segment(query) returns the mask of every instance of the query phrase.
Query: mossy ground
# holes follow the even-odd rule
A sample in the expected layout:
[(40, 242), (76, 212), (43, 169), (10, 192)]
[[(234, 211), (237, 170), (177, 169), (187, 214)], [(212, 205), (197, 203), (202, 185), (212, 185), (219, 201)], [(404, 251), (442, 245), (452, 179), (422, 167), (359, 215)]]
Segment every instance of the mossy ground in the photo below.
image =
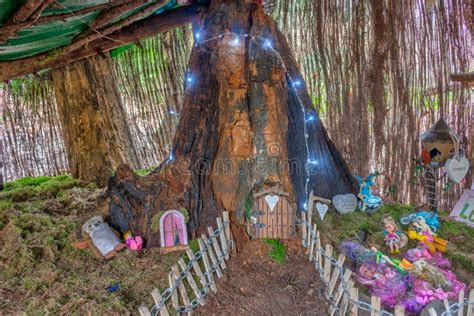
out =
[[(404, 215), (412, 213), (416, 211), (414, 207), (403, 205), (385, 205), (377, 212), (371, 215), (358, 211), (351, 213), (342, 215), (333, 209), (328, 212), (322, 222), (316, 211), (313, 217), (313, 221), (321, 232), (323, 243), (329, 242), (333, 245), (338, 246), (342, 240), (349, 238), (357, 240), (357, 233), (362, 230), (367, 233), (367, 238), (366, 243), (371, 246), (374, 246), (386, 254), (390, 254), (389, 248), (385, 246), (384, 241), (382, 218), (387, 215), (391, 215), (399, 224), (399, 219)], [(458, 276), (461, 279), (468, 283), (474, 282), (474, 229), (463, 223), (458, 222), (449, 217), (447, 212), (439, 211), (441, 227), (438, 233), (438, 237), (448, 240), (449, 242), (445, 255), (450, 259), (453, 265), (453, 270)], [(397, 257), (401, 258), (405, 250), (416, 247), (417, 243), (410, 240), (408, 244)], [(401, 231), (407, 228), (399, 225)]]
[[(144, 302), (151, 304), (150, 292), (156, 287), (162, 289), (166, 288), (170, 266), (177, 261), (179, 254), (175, 253), (164, 256), (160, 255), (158, 249), (149, 249), (138, 254), (125, 250), (110, 261), (103, 261), (94, 256), (91, 251), (74, 249), (73, 243), (81, 239), (81, 227), (84, 221), (97, 213), (95, 201), (102, 190), (96, 188), (94, 184), (89, 184), (73, 179), (68, 176), (27, 178), (6, 184), (6, 190), (0, 194), (0, 314), (10, 314), (21, 312), (28, 314), (103, 314), (108, 313), (121, 314), (136, 313), (138, 305)], [(108, 293), (105, 288), (116, 283), (120, 283), (121, 289), (114, 293)]]

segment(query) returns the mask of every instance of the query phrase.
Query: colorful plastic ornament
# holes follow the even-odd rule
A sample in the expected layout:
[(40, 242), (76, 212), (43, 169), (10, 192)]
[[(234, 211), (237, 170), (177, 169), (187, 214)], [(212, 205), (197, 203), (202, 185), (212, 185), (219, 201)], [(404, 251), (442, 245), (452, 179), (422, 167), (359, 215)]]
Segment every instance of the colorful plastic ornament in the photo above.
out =
[(141, 236), (137, 236), (133, 237), (131, 232), (129, 231), (124, 234), (124, 238), (126, 243), (127, 248), (128, 248), (133, 251), (138, 251), (142, 250), (143, 246), (143, 240)]
[(429, 226), (427, 225), (424, 217), (419, 216), (412, 222), (410, 227), (407, 233), (409, 239), (416, 240), (424, 244), (427, 248), (432, 254), (438, 251), (444, 252), (446, 250), (447, 242), (446, 240), (437, 237), (435, 233), (431, 230)]
[(434, 232), (438, 231), (440, 227), (439, 218), (438, 214), (434, 212), (430, 211), (418, 211), (420, 212), (413, 213), (408, 215), (401, 218), (400, 221), (403, 225), (409, 225), (419, 217), (423, 217), (426, 223), (433, 232)]
[(359, 176), (355, 176), (356, 180), (357, 180), (360, 187), (360, 191), (358, 195), (360, 200), (359, 205), (360, 210), (371, 214), (376, 212), (382, 205), (383, 201), (381, 197), (372, 194), (372, 188), (374, 185), (374, 178), (379, 175), (378, 172), (369, 174), (368, 178), (363, 178)]
[(443, 118), (441, 117), (429, 130), (420, 136), (421, 145), (422, 147), (421, 157), (424, 164), (436, 168), (443, 166), (447, 158), (455, 153), (459, 151), (460, 140), (459, 136), (454, 133)]

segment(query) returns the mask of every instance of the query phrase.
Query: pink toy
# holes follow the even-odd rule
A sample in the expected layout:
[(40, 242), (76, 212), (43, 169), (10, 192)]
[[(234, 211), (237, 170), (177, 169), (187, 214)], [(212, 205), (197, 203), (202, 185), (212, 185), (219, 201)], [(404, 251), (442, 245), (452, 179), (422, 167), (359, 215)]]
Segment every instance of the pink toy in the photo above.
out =
[(133, 237), (131, 236), (126, 239), (126, 245), (130, 250), (135, 251), (139, 251), (142, 249), (143, 245), (143, 241), (142, 237), (138, 236)]

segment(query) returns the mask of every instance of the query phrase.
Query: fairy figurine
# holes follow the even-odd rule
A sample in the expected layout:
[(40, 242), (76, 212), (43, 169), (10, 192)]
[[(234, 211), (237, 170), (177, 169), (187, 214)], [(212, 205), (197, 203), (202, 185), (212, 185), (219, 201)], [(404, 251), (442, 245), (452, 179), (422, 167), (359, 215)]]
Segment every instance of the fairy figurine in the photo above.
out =
[(390, 216), (386, 216), (383, 220), (384, 228), (385, 228), (384, 233), (385, 238), (384, 239), (385, 243), (390, 249), (392, 254), (400, 252), (400, 248), (403, 248), (407, 243), (408, 238), (404, 233), (399, 230), (397, 225), (394, 219)]

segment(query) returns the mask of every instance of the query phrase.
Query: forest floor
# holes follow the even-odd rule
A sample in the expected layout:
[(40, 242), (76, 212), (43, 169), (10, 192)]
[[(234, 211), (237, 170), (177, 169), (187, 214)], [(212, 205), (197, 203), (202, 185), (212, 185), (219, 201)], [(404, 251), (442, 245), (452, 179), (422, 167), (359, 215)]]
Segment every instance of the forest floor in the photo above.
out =
[[(0, 193), (0, 314), (5, 315), (25, 313), (30, 314), (136, 314), (139, 305), (150, 298), (151, 291), (156, 287), (163, 289), (167, 287), (168, 275), (171, 265), (177, 262), (180, 253), (173, 253), (163, 256), (157, 248), (135, 253), (125, 250), (109, 261), (100, 260), (89, 249), (79, 250), (73, 247), (73, 243), (82, 239), (81, 227), (83, 223), (91, 217), (98, 214), (95, 201), (102, 190), (98, 189), (94, 185), (71, 179), (69, 176), (28, 178), (7, 184), (6, 191)], [(120, 286), (117, 292), (111, 293), (105, 289), (116, 284)]]
[[(143, 302), (150, 303), (153, 288), (166, 289), (171, 265), (175, 264), (181, 253), (172, 253), (164, 256), (155, 248), (136, 253), (125, 250), (109, 261), (100, 260), (89, 250), (79, 250), (73, 247), (74, 242), (82, 239), (81, 227), (86, 220), (97, 214), (96, 199), (102, 191), (94, 185), (71, 179), (67, 176), (26, 178), (7, 184), (5, 192), (0, 192), (0, 314), (16, 314), (22, 312), (30, 314), (135, 314), (139, 305)], [(234, 255), (224, 276), (218, 280), (218, 292), (209, 296), (205, 306), (198, 308), (198, 314), (281, 314), (289, 310), (294, 314), (310, 314), (313, 310), (324, 311), (327, 307), (321, 295), (321, 285), (312, 266), (304, 256), (300, 247), (290, 244), (286, 250), (272, 251), (271, 246), (261, 242), (252, 242), (240, 254)], [(366, 243), (377, 247), (386, 254), (389, 250), (384, 246), (381, 220), (383, 216), (389, 214), (398, 220), (403, 215), (414, 211), (414, 207), (395, 205), (384, 207), (373, 216), (358, 212), (342, 215), (331, 209), (322, 222), (316, 214), (312, 219), (318, 225), (324, 244), (328, 242), (337, 247), (343, 239), (354, 238), (361, 229), (367, 233)], [(450, 241), (445, 255), (452, 260), (454, 273), (470, 287), (474, 286), (474, 229), (449, 218), (447, 212), (440, 212), (441, 228), (438, 235)], [(111, 294), (106, 288), (117, 284), (119, 289)], [(196, 248), (195, 242), (191, 240), (190, 245), (192, 249)], [(415, 243), (411, 241), (406, 249), (414, 247)]]
[(322, 295), (323, 286), (314, 267), (303, 253), (301, 246), (294, 243), (287, 244), (287, 249), (282, 262), (277, 262), (268, 255), (272, 253), (271, 246), (259, 241), (254, 241), (245, 246), (240, 253), (233, 255), (222, 278), (217, 280), (217, 293), (209, 295), (205, 302), (205, 306), (199, 307), (195, 313), (199, 315), (276, 315), (327, 315), (328, 305)]

